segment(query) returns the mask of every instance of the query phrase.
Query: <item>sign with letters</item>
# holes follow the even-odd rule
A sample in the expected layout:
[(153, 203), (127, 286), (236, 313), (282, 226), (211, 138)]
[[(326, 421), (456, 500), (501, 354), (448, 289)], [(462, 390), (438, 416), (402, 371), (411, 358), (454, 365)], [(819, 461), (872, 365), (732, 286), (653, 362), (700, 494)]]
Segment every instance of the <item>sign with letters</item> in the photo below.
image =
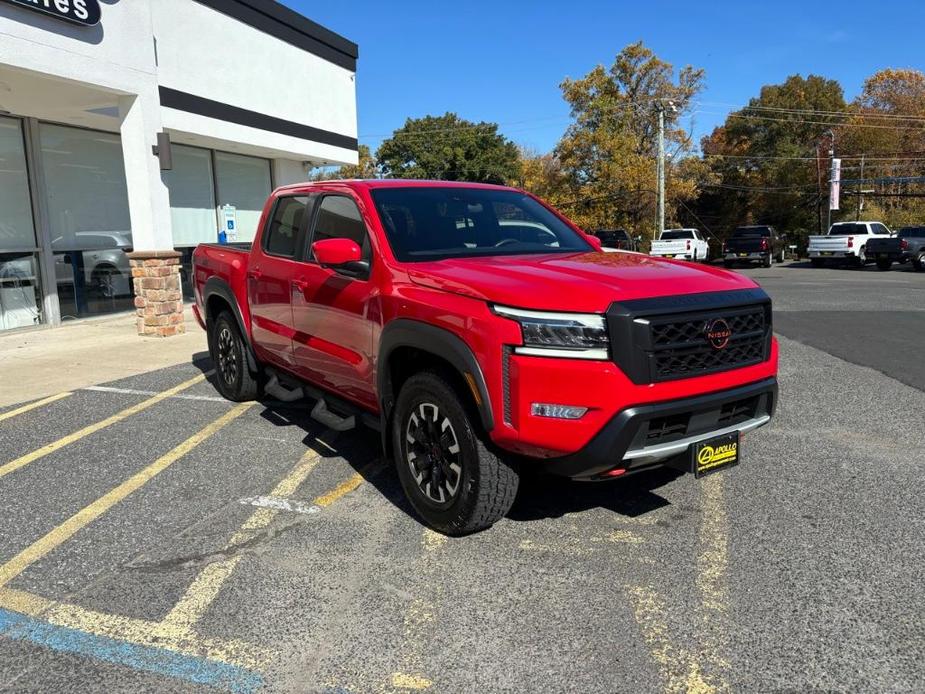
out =
[(54, 17), (69, 22), (85, 26), (94, 26), (99, 23), (101, 15), (99, 0), (0, 0), (2, 2), (34, 10)]

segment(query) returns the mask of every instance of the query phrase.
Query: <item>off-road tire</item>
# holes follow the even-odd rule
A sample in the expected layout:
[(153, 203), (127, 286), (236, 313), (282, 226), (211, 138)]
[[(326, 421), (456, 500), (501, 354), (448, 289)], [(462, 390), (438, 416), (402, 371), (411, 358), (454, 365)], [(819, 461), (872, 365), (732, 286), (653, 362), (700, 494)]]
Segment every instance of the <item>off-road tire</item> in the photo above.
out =
[[(513, 504), (519, 484), (519, 476), (509, 463), (493, 453), (485, 444), (474, 412), (468, 409), (448, 382), (438, 373), (427, 371), (412, 376), (403, 385), (397, 399), (391, 424), (394, 455), (399, 479), (410, 503), (427, 525), (446, 535), (459, 536), (487, 528), (505, 516)], [(456, 478), (456, 490), (448, 497), (449, 487), (439, 489), (439, 496), (446, 500), (442, 504), (427, 495), (436, 493), (428, 482), (446, 480), (443, 472), (426, 470), (434, 457), (419, 456), (409, 459), (412, 448), (422, 445), (415, 435), (421, 432), (420, 421), (433, 416), (435, 430), (441, 431), (433, 470), (446, 460), (453, 445), (444, 445), (443, 434), (448, 431), (453, 435), (458, 451), (451, 459), (461, 469)], [(444, 419), (449, 420), (449, 430), (444, 424)]]
[(255, 400), (259, 391), (258, 377), (249, 370), (246, 352), (247, 348), (236, 321), (230, 312), (224, 311), (213, 321), (208, 337), (209, 349), (215, 369), (215, 384), (222, 396), (231, 401), (239, 402)]
[(890, 270), (892, 265), (892, 261), (887, 259), (877, 259), (876, 264), (877, 269), (881, 271), (885, 271)]

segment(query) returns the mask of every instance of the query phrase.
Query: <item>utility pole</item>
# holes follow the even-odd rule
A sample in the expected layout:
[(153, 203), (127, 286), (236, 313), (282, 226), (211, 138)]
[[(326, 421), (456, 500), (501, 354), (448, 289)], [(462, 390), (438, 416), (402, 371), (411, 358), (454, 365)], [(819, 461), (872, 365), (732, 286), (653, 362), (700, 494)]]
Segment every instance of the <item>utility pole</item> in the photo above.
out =
[(859, 221), (861, 211), (863, 208), (864, 175), (864, 166), (865, 162), (864, 159), (865, 155), (862, 153), (860, 164), (860, 176), (861, 182), (857, 198), (856, 221)]
[(657, 239), (665, 227), (665, 146), (664, 142), (665, 114), (666, 107), (675, 112), (676, 108), (672, 100), (656, 101), (655, 105), (658, 116), (658, 136), (657, 173), (657, 222), (656, 235), (652, 238)]
[(656, 102), (656, 107), (658, 115), (658, 129), (657, 178), (657, 214), (656, 227), (654, 239), (658, 239), (665, 226), (664, 209), (665, 185), (665, 165), (664, 158), (665, 154), (664, 145), (664, 105), (660, 102)]
[(830, 164), (829, 195), (828, 218), (827, 230), (831, 228), (832, 204), (831, 196), (832, 186), (835, 176), (835, 165), (834, 161), (835, 147), (835, 132), (831, 129), (825, 132), (830, 136), (830, 146), (829, 150)]

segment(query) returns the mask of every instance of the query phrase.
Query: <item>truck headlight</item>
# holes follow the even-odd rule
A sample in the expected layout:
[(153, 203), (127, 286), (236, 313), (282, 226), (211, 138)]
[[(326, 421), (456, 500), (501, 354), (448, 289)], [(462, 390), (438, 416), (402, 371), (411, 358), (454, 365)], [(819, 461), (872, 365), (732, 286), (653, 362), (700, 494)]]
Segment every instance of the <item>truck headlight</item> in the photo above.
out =
[(494, 305), (492, 310), (497, 314), (517, 321), (521, 327), (524, 345), (513, 348), (515, 353), (528, 355), (603, 360), (608, 360), (609, 339), (604, 316), (598, 314), (578, 313), (563, 313), (525, 310)]

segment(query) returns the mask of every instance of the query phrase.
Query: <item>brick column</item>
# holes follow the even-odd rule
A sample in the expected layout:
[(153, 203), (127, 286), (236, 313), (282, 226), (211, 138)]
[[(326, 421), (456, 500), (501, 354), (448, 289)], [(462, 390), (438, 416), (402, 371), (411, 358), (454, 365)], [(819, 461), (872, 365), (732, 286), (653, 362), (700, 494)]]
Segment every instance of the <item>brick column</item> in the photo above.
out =
[(143, 336), (164, 337), (185, 333), (182, 296), (180, 280), (180, 252), (171, 251), (137, 251), (128, 254), (131, 265), (135, 296), (135, 304), (138, 318), (136, 322), (138, 334)]

